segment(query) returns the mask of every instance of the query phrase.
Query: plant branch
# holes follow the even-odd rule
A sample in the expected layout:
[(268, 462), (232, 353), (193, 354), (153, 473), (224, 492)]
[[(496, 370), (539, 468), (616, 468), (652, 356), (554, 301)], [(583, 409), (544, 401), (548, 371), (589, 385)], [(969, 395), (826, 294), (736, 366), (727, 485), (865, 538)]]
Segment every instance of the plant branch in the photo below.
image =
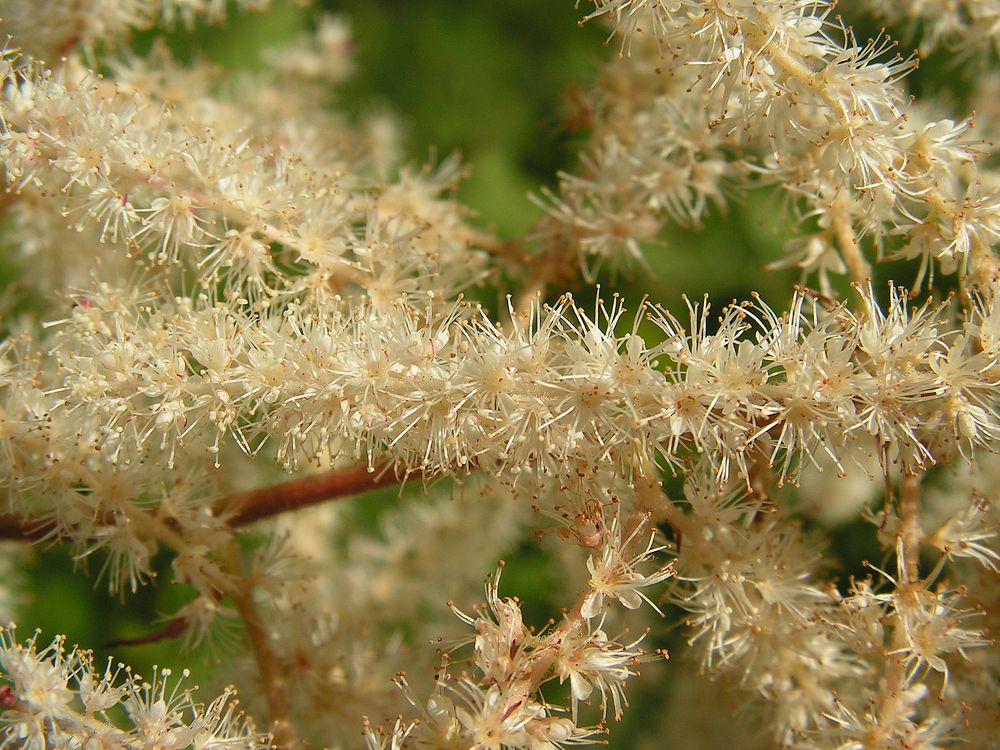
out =
[(258, 669), (262, 687), (271, 718), (274, 745), (285, 750), (298, 746), (298, 739), (293, 725), (285, 693), (285, 683), (279, 663), (271, 647), (270, 640), (253, 597), (253, 580), (245, 574), (238, 548), (232, 543), (220, 550), (219, 559), (226, 572), (233, 576), (235, 582), (226, 593), (231, 597), (244, 624), (249, 644)]
[(899, 496), (900, 527), (897, 536), (896, 549), (900, 558), (895, 597), (896, 620), (893, 625), (889, 647), (885, 655), (887, 660), (880, 690), (877, 712), (877, 723), (864, 744), (865, 750), (876, 750), (884, 746), (883, 741), (890, 738), (904, 711), (904, 695), (907, 685), (906, 665), (902, 654), (906, 649), (907, 638), (905, 628), (900, 619), (900, 608), (920, 595), (921, 583), (919, 579), (919, 550), (922, 540), (919, 518), (920, 514), (919, 497), (919, 476), (905, 475), (901, 482)]
[(403, 482), (412, 472), (405, 472), (401, 475), (389, 464), (371, 468), (363, 462), (349, 467), (311, 474), (222, 499), (215, 504), (214, 509), (218, 515), (229, 514), (228, 525), (235, 529), (282, 513), (316, 505), (331, 500), (348, 497)]
[[(349, 467), (311, 474), (220, 499), (213, 504), (213, 512), (220, 516), (228, 516), (227, 524), (230, 529), (236, 529), (279, 514), (320, 504), (332, 500), (344, 498), (400, 483), (420, 472), (397, 472), (390, 464), (371, 468), (361, 463)], [(26, 517), (15, 514), (0, 514), (0, 540), (35, 541), (53, 537), (58, 525), (52, 519)]]
[(51, 520), (22, 517), (15, 514), (0, 514), (0, 541), (36, 541), (50, 537), (57, 527)]
[(900, 531), (903, 579), (899, 585), (911, 587), (919, 584), (919, 551), (923, 535), (920, 527), (919, 476), (907, 475), (902, 478), (900, 493), (900, 513), (902, 524)]
[(848, 217), (843, 212), (838, 212), (834, 215), (832, 227), (837, 238), (841, 253), (853, 281), (858, 284), (866, 284), (871, 278), (871, 267), (863, 255), (852, 225)]

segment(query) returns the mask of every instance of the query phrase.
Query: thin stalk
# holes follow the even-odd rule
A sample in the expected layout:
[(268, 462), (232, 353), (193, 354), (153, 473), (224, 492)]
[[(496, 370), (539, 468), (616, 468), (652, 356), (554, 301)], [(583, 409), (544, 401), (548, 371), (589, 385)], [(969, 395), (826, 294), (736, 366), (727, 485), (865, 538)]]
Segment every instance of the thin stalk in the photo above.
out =
[(909, 475), (902, 478), (899, 495), (900, 528), (897, 535), (897, 553), (900, 557), (895, 599), (896, 617), (886, 655), (886, 665), (877, 705), (877, 723), (865, 738), (864, 750), (880, 750), (892, 735), (904, 709), (903, 697), (906, 690), (906, 667), (903, 654), (906, 648), (906, 632), (899, 619), (900, 615), (898, 611), (901, 601), (919, 596), (922, 586), (919, 576), (919, 549), (923, 538), (920, 526), (919, 485), (919, 476)]
[[(220, 516), (226, 516), (229, 529), (237, 529), (282, 513), (313, 506), (328, 501), (350, 497), (376, 489), (400, 483), (410, 476), (419, 475), (420, 472), (398, 473), (387, 465), (371, 469), (364, 463), (348, 467), (310, 474), (250, 491), (221, 498), (213, 504), (213, 512)], [(35, 541), (52, 538), (58, 526), (51, 518), (35, 518), (19, 516), (15, 514), (0, 514), (0, 541), (7, 540)]]
[(287, 750), (298, 746), (299, 742), (293, 725), (285, 692), (285, 680), (254, 600), (252, 579), (245, 574), (237, 546), (231, 542), (218, 555), (219, 562), (235, 582), (226, 592), (233, 601), (245, 627), (247, 638), (257, 666), (262, 688), (272, 723), (273, 742), (276, 747)]
[(229, 528), (238, 528), (286, 512), (300, 509), (336, 499), (349, 497), (376, 489), (400, 483), (407, 477), (407, 472), (401, 475), (389, 465), (371, 468), (365, 462), (348, 467), (308, 475), (236, 495), (221, 499), (212, 507), (220, 515), (227, 515)]

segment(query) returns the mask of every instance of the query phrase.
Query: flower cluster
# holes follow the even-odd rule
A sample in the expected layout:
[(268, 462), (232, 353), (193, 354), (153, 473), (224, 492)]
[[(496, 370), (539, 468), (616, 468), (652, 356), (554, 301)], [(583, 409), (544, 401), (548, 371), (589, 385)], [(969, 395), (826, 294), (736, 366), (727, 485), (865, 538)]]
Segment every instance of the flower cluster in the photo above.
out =
[[(567, 176), (552, 212), (556, 236), (582, 236), (578, 250), (591, 254), (638, 253), (638, 242), (652, 238), (663, 218), (698, 223), (711, 203), (720, 204), (730, 185), (777, 185), (788, 191), (797, 216), (814, 220), (819, 229), (790, 243), (791, 261), (808, 273), (819, 273), (826, 293), (829, 289), (828, 274), (848, 272), (859, 283), (871, 273), (860, 246), (863, 237), (873, 237), (886, 256), (921, 260), (921, 277), (936, 263), (946, 273), (959, 271), (964, 283), (991, 289), (999, 267), (989, 248), (997, 239), (998, 200), (993, 179), (985, 179), (975, 160), (987, 146), (971, 135), (972, 121), (946, 117), (909, 103), (900, 82), (916, 61), (898, 55), (888, 36), (861, 43), (827, 2), (764, 2), (756, 0), (662, 2), (658, 0), (597, 0), (589, 18), (609, 19), (628, 57), (608, 72), (597, 106), (608, 112), (607, 123), (595, 133), (593, 151), (581, 176)], [(956, 11), (940, 12), (937, 6), (929, 13), (939, 20)]]
[[(772, 730), (782, 744), (793, 747), (810, 747), (817, 732), (836, 746), (847, 746), (860, 735), (875, 733), (887, 744), (926, 734), (950, 742), (961, 720), (961, 705), (934, 702), (922, 680), (931, 671), (944, 678), (940, 696), (952, 695), (954, 679), (962, 681), (959, 693), (983, 699), (990, 683), (977, 685), (958, 676), (966, 667), (972, 651), (990, 644), (963, 591), (943, 585), (930, 590), (923, 584), (904, 585), (907, 573), (901, 569), (894, 576), (878, 571), (877, 578), (855, 581), (846, 595), (817, 584), (817, 557), (798, 528), (781, 520), (758, 500), (738, 492), (720, 492), (711, 478), (695, 473), (684, 487), (690, 513), (670, 517), (685, 533), (676, 564), (679, 584), (672, 593), (676, 603), (690, 613), (691, 643), (700, 649), (706, 669), (735, 673), (744, 688), (766, 696), (775, 715)], [(872, 654), (888, 652), (894, 660), (891, 675), (873, 669)], [(894, 682), (891, 697), (885, 694), (887, 678)]]
[[(4, 737), (2, 745), (34, 749), (83, 746), (114, 748), (157, 747), (166, 750), (223, 750), (273, 747), (266, 735), (259, 734), (238, 709), (232, 691), (224, 692), (207, 705), (196, 701), (192, 690), (172, 681), (170, 669), (161, 670), (148, 682), (121, 665), (109, 662), (103, 672), (95, 668), (88, 653), (75, 648), (68, 649), (60, 637), (41, 650), (36, 645), (37, 633), (24, 644), (20, 644), (13, 626), (0, 631), (0, 665), (6, 682), (0, 690), (1, 721)], [(113, 719), (120, 713), (125, 721)]]
[[(997, 304), (980, 305), (965, 323), (953, 321), (947, 304), (908, 310), (905, 292), (894, 289), (884, 310), (870, 289), (860, 292), (861, 308), (827, 307), (804, 293), (795, 294), (788, 314), (779, 315), (761, 301), (727, 307), (712, 334), (708, 334), (709, 306), (690, 305), (688, 325), (656, 306), (641, 308), (634, 320), (650, 319), (662, 338), (650, 345), (634, 331), (620, 336), (614, 331), (625, 310), (620, 300), (589, 315), (567, 297), (552, 307), (512, 311), (510, 327), (500, 328), (472, 306), (359, 306), (344, 314), (339, 306), (289, 304), (279, 319), (220, 304), (150, 299), (105, 288), (79, 302), (57, 338), (55, 380), (43, 371), (34, 373), (31, 389), (7, 387), (8, 439), (8, 483), (35, 486), (56, 482), (53, 493), (70, 492), (65, 474), (81, 463), (76, 481), (88, 482), (83, 464), (96, 460), (117, 474), (153, 452), (164, 456), (168, 468), (177, 463), (178, 451), (217, 457), (228, 434), (250, 455), (269, 442), (287, 467), (324, 455), (366, 458), (372, 466), (390, 456), (406, 469), (437, 473), (481, 467), (499, 475), (532, 470), (554, 473), (568, 461), (617, 464), (627, 472), (657, 458), (676, 469), (693, 450), (711, 456), (721, 479), (747, 474), (754, 455), (765, 454), (782, 479), (795, 478), (798, 466), (823, 454), (842, 467), (846, 446), (861, 435), (874, 437), (885, 457), (912, 472), (959, 453), (968, 457), (997, 438), (997, 347), (988, 339), (997, 319)], [(64, 451), (66, 429), (84, 436), (59, 463), (59, 479), (50, 480), (52, 451)]]
[[(606, 23), (616, 52), (585, 99), (590, 140), (577, 168), (535, 194), (540, 218), (521, 238), (498, 240), (455, 196), (464, 168), (454, 156), (426, 166), (402, 166), (399, 126), (388, 114), (347, 114), (334, 95), (355, 70), (348, 23), (321, 17), (312, 33), (262, 51), (269, 72), (235, 79), (206, 61), (180, 62), (159, 42), (145, 55), (130, 51), (130, 32), (220, 17), (228, 4), (211, 0), (12, 1), (4, 5), (0, 54), (0, 229), (20, 279), (0, 300), (0, 538), (63, 546), (121, 597), (168, 576), (187, 596), (159, 630), (120, 642), (131, 648), (176, 638), (215, 657), (267, 734), (257, 734), (227, 688), (207, 704), (162, 668), (147, 682), (113, 659), (102, 673), (88, 651), (0, 633), (0, 748), (228, 749), (553, 750), (614, 739), (642, 665), (685, 647), (715, 683), (697, 686), (693, 668), (644, 669), (643, 708), (663, 703), (661, 732), (699, 747), (767, 745), (789, 750), (998, 747), (996, 651), (988, 633), (1000, 630), (1000, 500), (995, 483), (1000, 432), (1000, 182), (969, 119), (909, 96), (904, 85), (915, 64), (885, 33), (862, 43), (828, 0), (593, 0), (580, 23)], [(685, 298), (681, 315), (643, 297), (630, 313), (621, 293), (566, 291), (624, 259), (641, 260), (666, 226), (700, 227), (751, 187), (782, 201), (800, 230), (780, 240), (788, 254), (767, 267), (797, 266), (818, 288), (797, 286), (782, 310), (755, 293), (721, 307)], [(918, 19), (927, 50), (998, 24), (993, 2), (867, 4), (888, 20)], [(733, 687), (757, 706), (736, 729), (676, 719), (679, 704), (733, 702)], [(503, 595), (528, 548), (537, 559), (528, 577), (560, 582), (552, 601)], [(872, 276), (878, 259), (908, 261), (908, 289)], [(399, 483), (382, 504), (326, 503)], [(0, 604), (15, 609), (23, 602), (4, 567)], [(486, 572), (504, 556), (512, 562), (487, 578), (485, 604), (468, 608)], [(512, 286), (492, 307), (484, 283)]]
[[(603, 629), (607, 614), (604, 597), (613, 596), (628, 609), (635, 609), (644, 597), (642, 589), (661, 582), (673, 574), (669, 565), (644, 575), (637, 570), (662, 548), (653, 547), (653, 536), (644, 548), (637, 544), (647, 529), (648, 516), (631, 518), (632, 527), (623, 539), (618, 513), (614, 513), (600, 543), (601, 563), (588, 562), (592, 577), (581, 598), (556, 626), (536, 633), (525, 626), (518, 601), (498, 596), (502, 567), (487, 582), (487, 604), (475, 618), (455, 609), (457, 616), (476, 630), (474, 664), (480, 679), (444, 675), (424, 710), (424, 723), (416, 728), (415, 737), (427, 747), (526, 748), (533, 750), (554, 750), (568, 744), (579, 744), (600, 733), (601, 727), (579, 726), (579, 704), (598, 699), (603, 720), (611, 706), (615, 720), (620, 720), (627, 703), (624, 692), (625, 682), (637, 674), (636, 665), (660, 654), (645, 654), (638, 646), (643, 636), (626, 643), (608, 636)], [(552, 680), (570, 683), (570, 708), (541, 699), (540, 688)]]

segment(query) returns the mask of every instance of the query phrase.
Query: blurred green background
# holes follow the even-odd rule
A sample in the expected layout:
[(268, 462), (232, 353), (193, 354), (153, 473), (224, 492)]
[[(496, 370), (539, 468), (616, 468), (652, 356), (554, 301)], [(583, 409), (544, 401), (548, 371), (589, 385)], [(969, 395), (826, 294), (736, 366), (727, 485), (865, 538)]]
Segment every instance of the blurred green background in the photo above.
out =
[[(336, 96), (341, 108), (356, 117), (384, 108), (397, 115), (405, 127), (407, 160), (417, 163), (458, 152), (470, 170), (459, 197), (477, 212), (479, 221), (504, 237), (515, 237), (530, 227), (540, 211), (526, 196), (544, 185), (554, 186), (557, 171), (573, 169), (577, 153), (585, 144), (585, 134), (572, 133), (563, 125), (575, 90), (586, 90), (602, 63), (616, 48), (603, 48), (604, 32), (595, 25), (577, 26), (581, 13), (571, 0), (508, 0), (457, 3), (453, 0), (326, 0), (311, 8), (281, 2), (265, 13), (237, 13), (226, 26), (201, 26), (190, 32), (157, 31), (137, 36), (136, 47), (148, 47), (153, 37), (166, 34), (175, 53), (183, 58), (197, 53), (234, 71), (261, 71), (260, 49), (286, 42), (312, 26), (318, 10), (347, 16), (353, 27), (357, 65), (353, 77)], [(642, 270), (634, 277), (601, 280), (636, 301), (643, 295), (677, 308), (682, 291), (695, 300), (705, 292), (719, 302), (745, 298), (753, 289), (781, 308), (796, 277), (793, 272), (766, 275), (760, 267), (778, 258), (789, 226), (777, 217), (778, 198), (760, 190), (734, 199), (726, 216), (711, 215), (700, 232), (667, 228), (664, 244), (649, 248), (650, 273)], [(39, 627), (47, 634), (66, 633), (70, 641), (94, 647), (99, 661), (105, 657), (107, 643), (150, 633), (190, 595), (174, 586), (149, 587), (121, 602), (92, 587), (60, 549), (35, 548), (22, 586), (26, 599), (19, 618), (25, 629)], [(546, 600), (554, 581), (545, 556), (526, 546), (521, 561), (507, 567), (505, 587), (518, 592), (539, 619), (561, 603)], [(154, 664), (197, 667), (197, 657), (177, 654), (173, 643), (116, 648), (114, 653), (144, 673)], [(611, 737), (616, 746), (628, 747), (652, 698), (640, 689), (631, 694), (636, 707), (629, 722)], [(395, 501), (395, 490), (367, 498), (361, 511), (371, 522), (380, 508)], [(914, 88), (937, 87), (951, 76), (946, 66), (940, 74), (915, 78)], [(169, 560), (161, 560), (160, 579), (170, 580)], [(848, 547), (858, 535), (844, 532), (841, 542)], [(878, 269), (881, 277), (890, 279), (897, 269)], [(913, 278), (909, 269), (896, 278)]]

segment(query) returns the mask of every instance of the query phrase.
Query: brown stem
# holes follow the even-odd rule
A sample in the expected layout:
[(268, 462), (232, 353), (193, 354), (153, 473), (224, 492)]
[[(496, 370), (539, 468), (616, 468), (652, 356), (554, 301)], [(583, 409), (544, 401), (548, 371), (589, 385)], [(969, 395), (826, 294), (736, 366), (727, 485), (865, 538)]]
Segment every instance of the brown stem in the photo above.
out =
[[(366, 464), (359, 464), (350, 467), (312, 474), (221, 499), (214, 504), (213, 511), (217, 516), (228, 516), (227, 525), (233, 530), (279, 514), (358, 494), (399, 483), (411, 476), (417, 476), (420, 472), (398, 472), (387, 464), (370, 470)], [(58, 527), (51, 519), (24, 517), (13, 514), (0, 514), (0, 541), (7, 540), (35, 541), (53, 537)]]
[(919, 582), (919, 551), (922, 539), (922, 532), (920, 526), (919, 487), (919, 477), (908, 475), (902, 479), (900, 494), (900, 514), (902, 523), (900, 531), (903, 579), (899, 585), (912, 586)]
[(0, 519), (0, 541), (35, 541), (47, 538), (56, 530), (55, 524), (48, 520), (42, 520), (22, 517), (12, 514), (1, 514)]
[(891, 736), (904, 707), (903, 701), (906, 688), (906, 666), (902, 653), (906, 648), (907, 638), (898, 610), (900, 606), (920, 595), (919, 564), (919, 550), (922, 540), (922, 532), (920, 528), (919, 477), (915, 475), (905, 475), (901, 482), (899, 494), (899, 510), (901, 523), (897, 539), (897, 551), (901, 558), (899, 568), (899, 579), (896, 584), (896, 617), (888, 650), (885, 671), (879, 697), (877, 714), (878, 722), (866, 739), (865, 750), (877, 750), (885, 746), (882, 742)]
[(226, 593), (231, 597), (244, 624), (250, 647), (257, 665), (263, 691), (273, 725), (273, 743), (275, 747), (288, 750), (299, 745), (291, 717), (285, 693), (285, 680), (254, 600), (252, 578), (245, 575), (237, 546), (230, 544), (220, 552), (219, 558), (228, 573), (234, 576), (236, 582)]
[[(221, 516), (228, 516), (228, 525), (234, 529), (284, 512), (306, 507), (332, 499), (349, 496), (402, 481), (407, 476), (386, 465), (371, 469), (364, 463), (354, 466), (306, 476), (222, 499), (215, 504), (214, 511)], [(216, 581), (218, 591), (231, 597), (245, 626), (248, 640), (258, 667), (262, 686), (272, 719), (275, 746), (286, 750), (297, 746), (298, 742), (290, 717), (281, 671), (253, 598), (253, 581), (244, 574), (237, 548), (230, 546), (218, 550), (218, 558), (236, 582)], [(0, 515), (0, 539), (38, 539), (52, 536), (58, 526), (49, 519), (28, 519), (10, 515)], [(186, 546), (184, 539), (168, 523), (138, 512), (129, 520), (142, 525), (148, 534), (179, 551)], [(186, 623), (180, 619), (147, 639), (136, 639), (135, 643), (178, 635), (186, 628)]]
[(228, 515), (228, 525), (232, 528), (238, 528), (282, 513), (307, 507), (331, 500), (355, 495), (401, 482), (410, 474), (404, 472), (401, 476), (391, 465), (384, 465), (373, 469), (362, 463), (348, 467), (309, 475), (225, 498), (216, 503), (214, 509), (218, 515)]
[(105, 644), (107, 648), (130, 647), (156, 643), (176, 639), (188, 631), (190, 624), (185, 617), (175, 617), (163, 627), (157, 630), (137, 637), (116, 639), (109, 641)]

